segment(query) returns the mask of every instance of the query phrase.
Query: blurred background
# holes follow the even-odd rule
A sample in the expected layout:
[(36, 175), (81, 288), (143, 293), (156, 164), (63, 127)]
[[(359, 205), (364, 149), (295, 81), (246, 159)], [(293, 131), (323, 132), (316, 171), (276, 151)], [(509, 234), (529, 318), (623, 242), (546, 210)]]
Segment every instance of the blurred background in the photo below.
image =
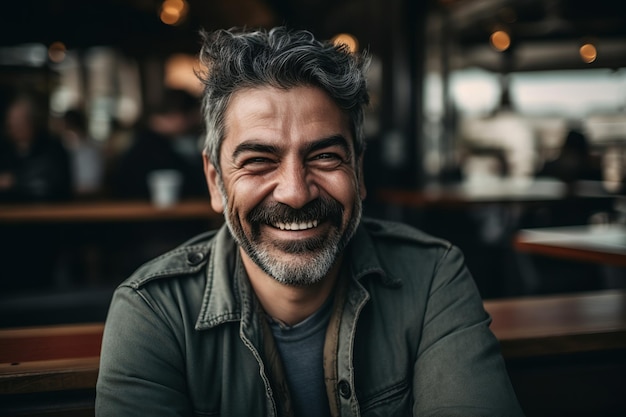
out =
[[(382, 0), (22, 0), (4, 2), (0, 19), (0, 110), (2, 124), (0, 149), (0, 301), (3, 325), (103, 318), (112, 289), (144, 261), (221, 222), (210, 209), (201, 168), (202, 123), (198, 103), (201, 87), (195, 76), (200, 29), (286, 25), (310, 30), (320, 37), (347, 44), (356, 51), (368, 50), (373, 60), (368, 75), (372, 101), (365, 118), (368, 149), (364, 173), (368, 190), (365, 214), (407, 222), (461, 246), (484, 299), (621, 287), (625, 284), (622, 266), (549, 258), (521, 252), (514, 244), (518, 231), (527, 228), (589, 225), (619, 227), (625, 217), (624, 192), (626, 125), (626, 5), (613, 0), (432, 0), (428, 1)], [(161, 169), (177, 170), (182, 176), (181, 200), (176, 206), (160, 210), (151, 204), (147, 173)], [(55, 314), (40, 314), (45, 307)]]
[[(113, 289), (144, 262), (203, 231), (221, 226), (223, 218), (210, 209), (200, 154), (203, 129), (198, 99), (202, 90), (193, 72), (198, 70), (199, 31), (238, 26), (269, 28), (278, 25), (307, 29), (319, 37), (348, 45), (355, 52), (368, 50), (373, 60), (368, 76), (371, 99), (365, 122), (367, 148), (364, 166), (368, 193), (364, 214), (405, 222), (451, 241), (463, 251), (486, 307), (494, 317), (492, 328), (503, 345), (506, 363), (520, 401), (529, 416), (623, 416), (625, 412), (626, 340), (626, 50), (626, 2), (610, 0), (4, 0), (0, 9), (0, 324), (0, 353), (8, 353), (13, 327), (41, 325), (104, 322)], [(56, 404), (64, 398), (75, 401), (62, 368), (63, 388), (55, 385), (38, 397), (21, 394), (0, 397), (0, 403), (36, 408), (32, 415), (41, 415), (47, 400), (59, 415), (93, 415), (94, 378), (75, 396), (86, 399), (86, 414), (70, 414)], [(178, 187), (174, 199), (157, 198), (153, 188), (156, 177)], [(33, 342), (29, 335), (17, 352), (32, 348), (54, 351), (49, 341)], [(19, 374), (19, 360), (11, 355), (0, 371)], [(6, 380), (5, 386), (37, 390), (37, 386)], [(76, 331), (70, 327), (70, 347), (82, 346)], [(63, 359), (74, 351), (60, 346), (59, 353)], [(100, 351), (97, 339), (89, 356)]]

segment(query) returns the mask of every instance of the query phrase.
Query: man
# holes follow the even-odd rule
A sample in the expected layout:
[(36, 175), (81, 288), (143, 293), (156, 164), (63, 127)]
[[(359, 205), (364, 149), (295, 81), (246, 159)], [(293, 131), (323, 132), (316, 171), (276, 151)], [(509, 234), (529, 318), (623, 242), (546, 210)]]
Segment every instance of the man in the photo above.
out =
[(148, 181), (149, 173), (158, 170), (176, 170), (182, 175), (181, 197), (207, 196), (206, 184), (202, 174), (202, 159), (199, 152), (191, 153), (186, 151), (189, 147), (197, 149), (196, 138), (189, 137), (195, 113), (200, 111), (197, 98), (184, 90), (172, 89), (165, 89), (162, 99), (155, 107), (151, 109), (139, 125), (130, 145), (120, 156), (112, 173), (112, 192), (117, 197), (149, 200), (151, 195)]
[(368, 101), (364, 76), (367, 60), (314, 38), (308, 33), (277, 28), (267, 32), (219, 31), (205, 37), (201, 57), (206, 65), (204, 105), (207, 133), (204, 163), (213, 209), (224, 212), (227, 226), (214, 233), (204, 234), (142, 267), (115, 292), (105, 330), (96, 406), (98, 416), (158, 415), (288, 416), (515, 416), (521, 414), (480, 297), (458, 250), (449, 244), (402, 225), (361, 218), (361, 202), (365, 195), (361, 163), (363, 155), (363, 108)]
[(30, 91), (18, 92), (11, 98), (4, 116), (4, 132), (0, 132), (0, 201), (36, 202), (66, 200), (71, 197), (71, 168), (69, 155), (58, 137), (52, 135), (48, 129), (46, 108), (42, 97)]

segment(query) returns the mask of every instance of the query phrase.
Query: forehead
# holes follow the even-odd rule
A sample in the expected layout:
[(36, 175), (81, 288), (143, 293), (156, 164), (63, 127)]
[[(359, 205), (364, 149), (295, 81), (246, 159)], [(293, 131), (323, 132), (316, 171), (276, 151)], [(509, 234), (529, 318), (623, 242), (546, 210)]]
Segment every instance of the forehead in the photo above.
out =
[(334, 135), (342, 135), (351, 140), (349, 119), (347, 113), (338, 107), (329, 95), (320, 88), (308, 86), (301, 86), (288, 89), (280, 89), (272, 87), (263, 87), (244, 89), (233, 94), (225, 113), (225, 142), (249, 139), (262, 139), (272, 137), (272, 135), (283, 140), (292, 139), (317, 139), (316, 136), (322, 137)]

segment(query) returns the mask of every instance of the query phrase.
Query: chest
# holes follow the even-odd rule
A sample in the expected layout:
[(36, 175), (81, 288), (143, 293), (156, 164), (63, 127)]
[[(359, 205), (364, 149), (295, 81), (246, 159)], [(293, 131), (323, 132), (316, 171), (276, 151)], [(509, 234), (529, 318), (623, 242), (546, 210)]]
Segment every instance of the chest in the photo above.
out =
[[(417, 351), (418, 335), (394, 331), (394, 337), (389, 337), (389, 332), (383, 330), (386, 319), (375, 310), (367, 306), (359, 313), (359, 319), (352, 321), (349, 315), (343, 318), (335, 358), (323, 358), (322, 371), (325, 366), (334, 366), (336, 373), (331, 401), (335, 401), (342, 416), (410, 415), (412, 401), (411, 386), (413, 362)], [(187, 374), (191, 400), (198, 415), (226, 415), (230, 416), (275, 415), (277, 398), (272, 387), (270, 367), (262, 339), (262, 332), (240, 333), (239, 322), (226, 324), (207, 332), (202, 332), (188, 346)], [(297, 355), (292, 352), (289, 361), (297, 360)], [(302, 354), (302, 360), (310, 360), (309, 356)]]

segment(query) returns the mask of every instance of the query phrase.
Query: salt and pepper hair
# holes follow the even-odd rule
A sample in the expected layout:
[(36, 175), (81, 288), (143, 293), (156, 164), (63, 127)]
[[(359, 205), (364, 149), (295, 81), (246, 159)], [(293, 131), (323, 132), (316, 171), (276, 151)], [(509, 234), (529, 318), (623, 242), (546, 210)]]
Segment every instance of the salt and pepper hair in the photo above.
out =
[(202, 42), (199, 58), (205, 70), (198, 75), (204, 85), (202, 104), (206, 127), (206, 136), (204, 150), (217, 172), (221, 173), (219, 162), (220, 147), (225, 135), (225, 114), (230, 100), (234, 93), (249, 88), (271, 87), (285, 89), (301, 86), (314, 86), (322, 89), (349, 117), (356, 156), (361, 155), (364, 149), (363, 119), (365, 106), (369, 101), (366, 85), (365, 75), (369, 62), (369, 55), (351, 53), (346, 46), (319, 41), (308, 31), (289, 30), (283, 26), (268, 30), (245, 31), (240, 29), (220, 30), (210, 33), (201, 31)]

